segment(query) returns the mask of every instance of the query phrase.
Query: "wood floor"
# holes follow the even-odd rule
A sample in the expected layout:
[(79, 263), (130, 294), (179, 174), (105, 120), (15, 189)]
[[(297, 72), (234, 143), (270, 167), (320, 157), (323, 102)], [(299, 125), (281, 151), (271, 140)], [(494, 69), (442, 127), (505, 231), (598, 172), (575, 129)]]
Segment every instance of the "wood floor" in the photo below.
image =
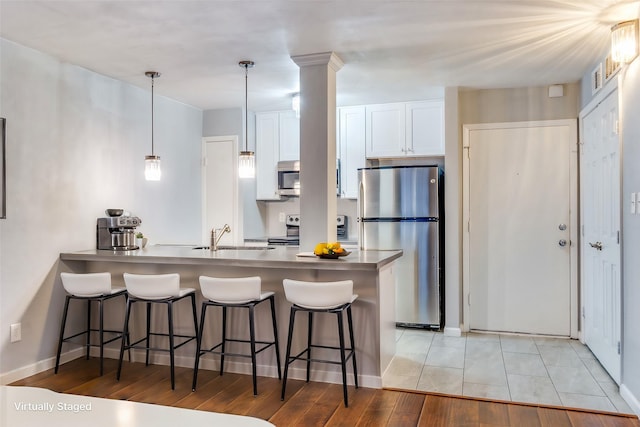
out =
[(80, 358), (61, 366), (56, 376), (52, 369), (10, 384), (45, 388), (59, 392), (98, 397), (127, 400), (209, 411), (246, 415), (265, 419), (278, 426), (486, 426), (565, 426), (640, 427), (638, 417), (508, 403), (486, 401), (475, 399), (409, 392), (349, 387), (349, 408), (343, 406), (341, 385), (290, 380), (287, 385), (287, 399), (283, 403), (280, 399), (281, 382), (276, 379), (259, 377), (258, 382), (258, 397), (252, 395), (251, 376), (234, 374), (219, 375), (212, 371), (200, 370), (197, 392), (191, 392), (192, 369), (176, 367), (176, 390), (170, 390), (169, 367), (124, 362), (121, 380), (115, 381), (116, 360), (105, 359), (105, 375), (98, 377), (98, 359), (87, 360)]

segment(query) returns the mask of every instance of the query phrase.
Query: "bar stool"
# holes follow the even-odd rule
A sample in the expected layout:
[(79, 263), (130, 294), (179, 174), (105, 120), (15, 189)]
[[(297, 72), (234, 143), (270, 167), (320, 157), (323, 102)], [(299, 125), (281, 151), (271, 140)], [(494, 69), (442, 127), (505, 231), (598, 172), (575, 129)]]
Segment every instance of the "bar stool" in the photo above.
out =
[[(253, 383), (253, 394), (257, 396), (256, 361), (256, 355), (274, 345), (275, 350), (278, 374), (278, 378), (281, 379), (281, 369), (274, 300), (274, 292), (261, 292), (261, 278), (256, 276), (252, 277), (232, 278), (219, 278), (200, 276), (199, 280), (202, 294), (207, 300), (203, 302), (200, 323), (192, 389), (195, 391), (200, 357), (206, 353), (220, 354), (220, 375), (223, 375), (225, 356), (233, 356), (251, 358)], [(209, 306), (222, 307), (222, 341), (207, 350), (201, 350), (206, 311)], [(249, 325), (250, 339), (246, 340), (231, 338), (227, 338), (226, 332), (227, 320), (227, 308), (248, 308), (249, 316)], [(255, 337), (254, 307), (267, 299), (270, 302), (274, 341), (257, 341)], [(226, 351), (226, 342), (250, 343), (250, 353), (245, 355)], [(261, 344), (262, 348), (256, 349), (256, 344)]]
[[(86, 334), (86, 359), (89, 359), (89, 353), (90, 347), (100, 347), (100, 376), (103, 376), (103, 361), (104, 345), (123, 337), (122, 331), (104, 330), (103, 313), (103, 302), (116, 297), (122, 296), (126, 297), (126, 289), (121, 287), (111, 288), (111, 274), (107, 272), (100, 273), (77, 274), (62, 272), (61, 278), (64, 289), (67, 293), (65, 302), (56, 358), (54, 373), (58, 373), (62, 347), (63, 342), (68, 342), (77, 337)], [(83, 300), (87, 302), (87, 326), (85, 330), (65, 338), (64, 335), (69, 305), (72, 299)], [(91, 306), (94, 301), (98, 302), (99, 312), (99, 329), (91, 328)], [(99, 343), (91, 344), (91, 332), (99, 332)], [(105, 341), (104, 332), (117, 335)]]
[[(352, 318), (351, 305), (359, 295), (353, 293), (353, 282), (350, 280), (330, 282), (309, 282), (284, 279), (283, 284), (286, 298), (291, 304), (290, 319), (285, 363), (284, 378), (282, 387), (281, 400), (284, 400), (289, 365), (296, 360), (306, 360), (306, 382), (310, 381), (310, 365), (312, 361), (317, 362), (341, 365), (342, 370), (343, 390), (345, 407), (348, 407), (346, 363), (348, 359), (352, 359), (355, 385), (358, 389), (358, 381)], [(337, 315), (338, 325), (339, 347), (312, 344), (313, 313), (333, 313)], [(295, 356), (290, 356), (295, 316), (298, 311), (308, 312), (308, 326), (307, 347), (301, 352)], [(340, 351), (340, 361), (313, 359), (311, 353), (311, 348), (322, 348)], [(351, 348), (345, 348), (344, 337), (343, 314), (346, 310)]]
[[(148, 367), (150, 350), (157, 351), (168, 351), (170, 356), (171, 382), (171, 388), (175, 390), (174, 357), (174, 350), (193, 340), (197, 340), (197, 318), (195, 300), (195, 288), (180, 288), (180, 276), (176, 273), (170, 274), (146, 275), (124, 273), (124, 280), (128, 296), (123, 331), (128, 331), (130, 314), (133, 304), (137, 302), (146, 302), (146, 336), (132, 343), (126, 344), (122, 342), (117, 373), (117, 380), (120, 380), (124, 350), (134, 348), (146, 350), (145, 363)], [(174, 334), (173, 313), (173, 303), (187, 297), (191, 298), (194, 326), (194, 336)], [(168, 333), (151, 332), (151, 310), (152, 304), (166, 304), (168, 312)], [(168, 348), (151, 347), (150, 336), (159, 336), (168, 337), (169, 341)], [(176, 337), (186, 339), (178, 344), (174, 342)]]

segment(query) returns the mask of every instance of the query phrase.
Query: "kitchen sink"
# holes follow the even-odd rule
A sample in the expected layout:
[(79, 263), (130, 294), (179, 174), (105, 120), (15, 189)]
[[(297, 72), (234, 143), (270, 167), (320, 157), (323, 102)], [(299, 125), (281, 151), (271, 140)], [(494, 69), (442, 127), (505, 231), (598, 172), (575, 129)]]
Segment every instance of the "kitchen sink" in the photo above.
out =
[[(223, 250), (266, 250), (275, 249), (275, 247), (271, 246), (228, 246), (220, 245), (222, 246), (218, 246), (218, 251)], [(194, 250), (196, 249), (200, 249), (209, 250), (211, 246), (198, 246), (193, 248)]]

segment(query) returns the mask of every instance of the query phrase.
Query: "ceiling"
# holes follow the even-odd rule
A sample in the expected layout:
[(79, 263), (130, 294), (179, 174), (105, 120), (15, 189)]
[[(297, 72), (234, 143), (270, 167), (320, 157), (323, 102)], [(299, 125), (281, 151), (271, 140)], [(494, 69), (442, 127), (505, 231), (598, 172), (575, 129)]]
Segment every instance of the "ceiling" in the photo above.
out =
[(253, 60), (257, 65), (249, 71), (249, 110), (261, 111), (290, 108), (290, 95), (299, 90), (299, 70), (290, 56), (333, 51), (346, 63), (337, 75), (338, 105), (345, 105), (425, 99), (440, 94), (445, 86), (469, 88), (502, 88), (545, 85), (578, 81), (607, 47), (612, 22), (638, 17), (638, 2), (610, 0), (301, 0), (203, 0), (114, 0), (108, 1), (0, 0), (0, 36), (101, 74), (145, 88), (150, 88), (150, 82), (143, 72), (153, 70), (163, 73), (155, 85), (155, 92), (204, 110), (244, 106), (244, 70), (237, 65), (240, 60)]

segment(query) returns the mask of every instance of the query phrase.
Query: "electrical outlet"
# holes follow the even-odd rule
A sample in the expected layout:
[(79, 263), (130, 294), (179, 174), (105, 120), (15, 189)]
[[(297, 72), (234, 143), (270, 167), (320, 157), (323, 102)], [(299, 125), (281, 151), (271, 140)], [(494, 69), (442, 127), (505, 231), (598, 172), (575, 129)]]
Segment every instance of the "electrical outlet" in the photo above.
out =
[(21, 341), (21, 323), (17, 323), (15, 324), (11, 324), (10, 327), (10, 339), (12, 343), (16, 342)]
[(284, 212), (280, 212), (279, 215), (279, 221), (280, 223), (284, 223), (286, 219), (286, 216)]

